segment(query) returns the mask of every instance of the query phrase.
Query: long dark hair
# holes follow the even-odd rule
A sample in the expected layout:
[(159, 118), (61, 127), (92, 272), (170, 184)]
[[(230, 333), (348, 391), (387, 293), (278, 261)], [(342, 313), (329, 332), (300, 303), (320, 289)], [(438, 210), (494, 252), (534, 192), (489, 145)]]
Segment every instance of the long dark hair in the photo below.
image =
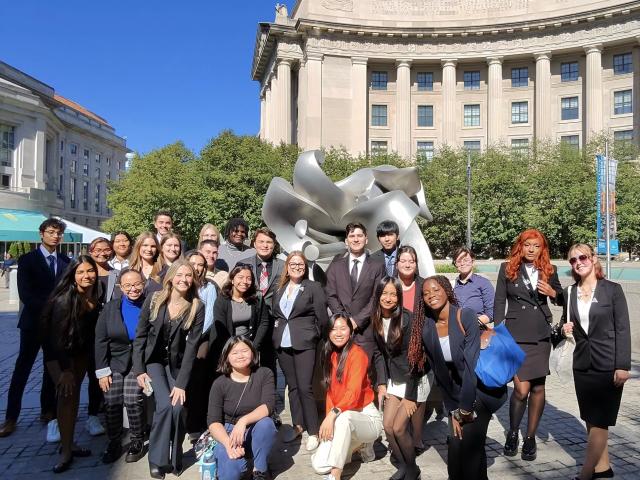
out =
[(88, 300), (96, 309), (99, 305), (99, 293), (97, 283), (97, 266), (94, 260), (88, 255), (81, 255), (72, 260), (50, 296), (44, 309), (41, 321), (41, 332), (44, 338), (51, 335), (58, 342), (58, 346), (65, 349), (83, 346), (93, 337), (85, 333), (94, 326), (83, 325), (81, 318), (89, 309), (86, 299), (79, 294), (75, 280), (76, 271), (81, 264), (86, 263), (90, 264), (96, 272), (96, 283), (91, 290)]
[(388, 284), (392, 284), (395, 289), (398, 302), (392, 313), (386, 344), (388, 345), (389, 349), (394, 355), (400, 352), (402, 344), (403, 291), (401, 283), (399, 279), (391, 276), (385, 276), (376, 284), (374, 292), (374, 310), (371, 319), (373, 329), (380, 337), (384, 339), (384, 329), (382, 319), (382, 308), (380, 304), (380, 299), (384, 289)]
[(251, 284), (244, 296), (245, 301), (250, 304), (255, 302), (257, 298), (257, 289), (255, 283), (255, 277), (252, 265), (244, 263), (237, 263), (235, 267), (231, 271), (227, 280), (220, 290), (223, 297), (232, 298), (233, 288), (232, 281), (239, 272), (243, 270), (248, 270), (251, 274)]
[[(353, 344), (353, 335), (354, 331), (352, 323), (346, 314), (342, 313), (336, 313), (331, 316), (327, 325), (326, 338), (322, 353), (322, 369), (323, 373), (322, 384), (326, 391), (330, 388), (332, 377), (332, 369), (331, 356), (333, 352), (339, 352), (339, 357), (337, 367), (336, 376), (339, 383), (342, 383), (345, 364), (350, 350)], [(329, 334), (333, 328), (335, 323), (339, 319), (344, 320), (350, 331), (350, 336), (346, 344), (340, 349), (334, 346), (330, 339)]]
[(228, 339), (223, 348), (216, 371), (224, 375), (229, 376), (233, 370), (229, 361), (228, 358), (231, 351), (237, 344), (242, 343), (248, 346), (252, 354), (252, 360), (249, 366), (251, 371), (254, 372), (259, 367), (258, 352), (250, 339), (245, 336), (238, 336), (234, 335)]

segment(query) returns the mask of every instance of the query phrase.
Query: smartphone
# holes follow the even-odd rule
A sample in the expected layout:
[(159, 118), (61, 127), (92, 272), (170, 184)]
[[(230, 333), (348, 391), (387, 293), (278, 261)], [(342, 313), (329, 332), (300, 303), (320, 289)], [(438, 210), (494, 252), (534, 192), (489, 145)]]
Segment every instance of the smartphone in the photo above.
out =
[(151, 383), (152, 383), (151, 379), (147, 377), (144, 382), (145, 388), (144, 386), (143, 392), (147, 397), (151, 396), (153, 393), (153, 389)]

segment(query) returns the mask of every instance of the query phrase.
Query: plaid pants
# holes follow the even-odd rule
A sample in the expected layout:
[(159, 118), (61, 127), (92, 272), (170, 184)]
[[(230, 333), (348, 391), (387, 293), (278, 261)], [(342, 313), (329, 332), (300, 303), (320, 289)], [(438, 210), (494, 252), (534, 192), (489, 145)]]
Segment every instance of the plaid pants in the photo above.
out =
[(138, 385), (136, 376), (133, 372), (129, 372), (124, 378), (122, 374), (113, 371), (112, 376), (112, 383), (109, 391), (104, 393), (107, 425), (107, 433), (109, 440), (114, 441), (120, 439), (122, 435), (123, 425), (123, 403), (127, 410), (131, 440), (138, 440), (142, 441), (144, 437), (144, 402), (142, 390)]

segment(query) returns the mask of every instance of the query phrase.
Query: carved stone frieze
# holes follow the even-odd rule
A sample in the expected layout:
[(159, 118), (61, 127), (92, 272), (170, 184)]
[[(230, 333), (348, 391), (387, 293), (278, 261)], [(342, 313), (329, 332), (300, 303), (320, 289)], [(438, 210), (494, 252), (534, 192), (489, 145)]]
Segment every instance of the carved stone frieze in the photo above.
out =
[(425, 11), (434, 17), (445, 17), (471, 15), (488, 14), (495, 16), (501, 13), (526, 13), (531, 0), (388, 0), (384, 1), (374, 1), (369, 3), (370, 14), (375, 15), (404, 16), (424, 16)]
[(303, 53), (301, 45), (297, 43), (291, 42), (287, 42), (279, 41), (277, 45), (277, 57), (287, 57), (299, 59), (303, 58)]
[(353, 0), (322, 0), (322, 7), (328, 10), (334, 11), (353, 12)]

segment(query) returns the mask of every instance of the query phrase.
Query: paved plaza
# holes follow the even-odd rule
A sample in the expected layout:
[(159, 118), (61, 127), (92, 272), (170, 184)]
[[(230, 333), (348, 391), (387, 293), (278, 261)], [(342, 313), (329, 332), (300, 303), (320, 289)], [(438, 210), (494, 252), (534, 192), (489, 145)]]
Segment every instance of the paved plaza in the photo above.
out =
[[(149, 478), (146, 458), (135, 464), (126, 464), (123, 457), (115, 464), (106, 466), (101, 463), (100, 455), (107, 443), (106, 436), (90, 437), (84, 429), (86, 417), (86, 384), (83, 388), (83, 397), (76, 437), (79, 444), (92, 448), (93, 456), (75, 461), (71, 470), (61, 475), (54, 475), (50, 470), (57, 461), (56, 445), (45, 443), (46, 426), (39, 422), (39, 394), (42, 363), (39, 358), (27, 386), (17, 430), (11, 437), (0, 439), (0, 479), (111, 479), (134, 480)], [(555, 375), (548, 378), (547, 404), (538, 433), (538, 459), (533, 462), (526, 462), (517, 457), (509, 459), (501, 455), (505, 432), (508, 427), (508, 406), (504, 405), (490, 425), (487, 445), (490, 478), (565, 479), (573, 478), (577, 471), (576, 465), (583, 458), (586, 445), (584, 424), (579, 419), (573, 384), (563, 385)], [(631, 380), (626, 384), (617, 425), (610, 430), (610, 452), (613, 468), (618, 479), (640, 479), (640, 356), (635, 350)], [(9, 305), (7, 289), (0, 289), (0, 414), (4, 419), (7, 392), (17, 352), (19, 335), (15, 307)], [(270, 466), (275, 479), (321, 479), (310, 469), (310, 455), (299, 442), (288, 444), (278, 442), (271, 456)], [(446, 424), (432, 419), (424, 428), (424, 439), (428, 449), (417, 459), (422, 471), (422, 479), (446, 479)], [(389, 460), (389, 455), (380, 444), (376, 450), (378, 460), (364, 465), (355, 461), (347, 467), (345, 478), (360, 479), (387, 479), (395, 470)], [(199, 479), (198, 467), (192, 465), (195, 460), (185, 441), (185, 466), (190, 465), (180, 477), (187, 480)], [(289, 423), (288, 408), (282, 414), (285, 424)], [(632, 300), (630, 307), (633, 317), (638, 308)], [(168, 480), (175, 477), (167, 475)]]

